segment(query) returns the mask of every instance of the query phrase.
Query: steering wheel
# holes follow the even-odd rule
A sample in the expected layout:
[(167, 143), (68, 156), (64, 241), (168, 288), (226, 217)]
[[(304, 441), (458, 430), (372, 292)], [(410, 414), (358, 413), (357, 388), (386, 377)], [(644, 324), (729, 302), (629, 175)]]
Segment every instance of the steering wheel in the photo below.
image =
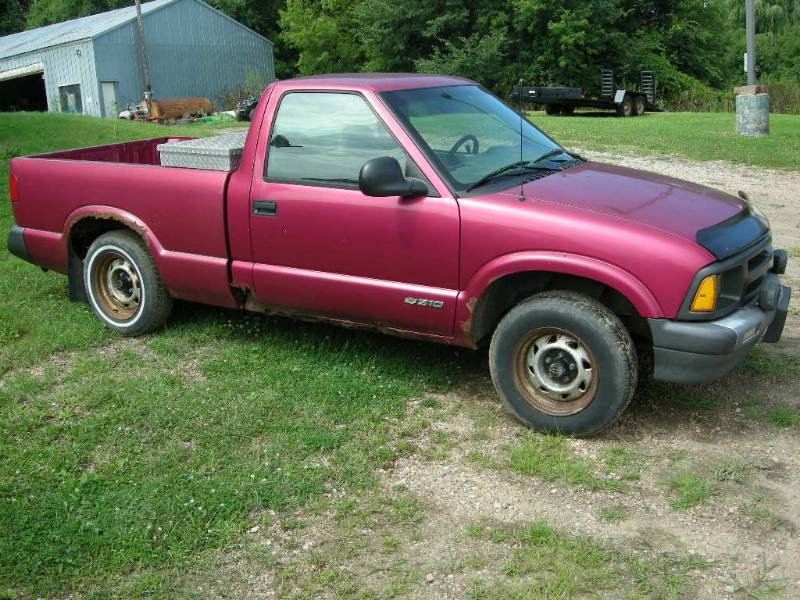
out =
[(479, 150), (479, 142), (476, 136), (468, 134), (461, 137), (452, 147), (449, 151), (450, 154), (455, 154), (462, 146), (468, 142), (472, 142), (472, 147), (466, 152), (469, 154), (477, 155)]

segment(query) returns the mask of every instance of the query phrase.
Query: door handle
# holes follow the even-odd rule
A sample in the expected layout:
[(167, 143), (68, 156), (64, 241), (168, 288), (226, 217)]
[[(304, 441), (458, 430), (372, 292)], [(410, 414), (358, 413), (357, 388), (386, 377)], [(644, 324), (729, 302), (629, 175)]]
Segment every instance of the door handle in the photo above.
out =
[(274, 201), (256, 200), (252, 202), (252, 211), (255, 216), (277, 216), (277, 203)]

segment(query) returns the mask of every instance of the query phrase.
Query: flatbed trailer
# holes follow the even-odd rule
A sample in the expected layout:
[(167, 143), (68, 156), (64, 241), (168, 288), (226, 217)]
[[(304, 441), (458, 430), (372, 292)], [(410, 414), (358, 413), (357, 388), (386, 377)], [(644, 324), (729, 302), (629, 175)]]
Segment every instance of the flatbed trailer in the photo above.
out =
[(602, 79), (600, 96), (586, 96), (579, 87), (521, 86), (514, 88), (513, 95), (523, 101), (544, 105), (547, 115), (571, 114), (578, 108), (587, 108), (613, 110), (619, 117), (637, 116), (659, 110), (655, 104), (655, 79), (652, 71), (642, 71), (640, 89), (631, 90), (618, 88), (614, 85), (613, 71), (604, 69), (601, 73)]

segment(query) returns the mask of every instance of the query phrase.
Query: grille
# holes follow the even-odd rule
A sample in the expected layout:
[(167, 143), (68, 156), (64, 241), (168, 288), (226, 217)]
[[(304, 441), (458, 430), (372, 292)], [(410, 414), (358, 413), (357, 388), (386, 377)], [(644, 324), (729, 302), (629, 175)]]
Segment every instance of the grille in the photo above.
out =
[(721, 274), (721, 293), (719, 305), (719, 310), (732, 309), (747, 305), (756, 300), (773, 262), (773, 250), (771, 246), (771, 239), (768, 237), (752, 248), (745, 250), (731, 260), (735, 265), (725, 269)]

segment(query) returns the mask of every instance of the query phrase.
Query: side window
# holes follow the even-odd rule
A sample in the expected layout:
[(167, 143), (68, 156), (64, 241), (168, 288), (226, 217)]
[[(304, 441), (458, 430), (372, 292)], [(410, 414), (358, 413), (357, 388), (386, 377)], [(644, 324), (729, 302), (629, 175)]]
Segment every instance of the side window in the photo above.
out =
[(406, 170), (408, 160), (406, 154), (375, 115), (361, 96), (345, 93), (295, 92), (288, 94), (281, 100), (272, 130), (265, 174), (268, 179), (301, 182), (309, 184), (324, 183), (346, 186), (357, 185), (359, 171), (365, 162), (378, 156), (393, 156)]

